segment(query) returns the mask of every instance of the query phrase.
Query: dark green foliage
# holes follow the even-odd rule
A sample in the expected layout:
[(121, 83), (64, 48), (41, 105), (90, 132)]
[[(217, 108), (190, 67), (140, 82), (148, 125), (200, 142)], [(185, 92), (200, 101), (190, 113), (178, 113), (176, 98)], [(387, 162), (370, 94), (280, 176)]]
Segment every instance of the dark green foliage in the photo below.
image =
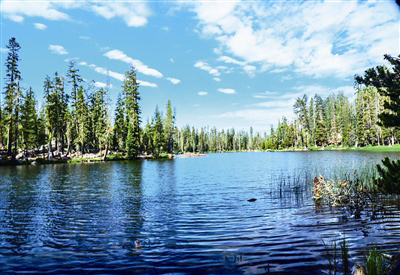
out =
[(172, 109), (170, 100), (168, 100), (166, 114), (165, 123), (165, 127), (164, 132), (166, 145), (165, 146), (166, 150), (168, 153), (172, 153), (173, 151), (173, 136), (174, 132), (175, 116), (172, 111)]
[(4, 114), (3, 120), (7, 128), (7, 151), (8, 155), (11, 155), (11, 151), (13, 140), (15, 145), (14, 150), (15, 151), (17, 144), (18, 128), (19, 118), (18, 114), (20, 99), (21, 94), (19, 84), (21, 78), (21, 74), (18, 68), (19, 56), (19, 51), (21, 47), (14, 37), (9, 40), (8, 46), (7, 44), (8, 53), (5, 65), (6, 66), (5, 85), (6, 83), (4, 94)]
[(164, 128), (162, 119), (162, 115), (159, 110), (157, 105), (156, 108), (154, 115), (152, 126), (152, 135), (153, 151), (153, 155), (157, 157), (160, 153), (164, 151), (163, 149), (165, 149), (163, 147), (165, 143)]
[(117, 100), (115, 112), (114, 122), (113, 135), (113, 148), (119, 150), (124, 150), (125, 148), (125, 142), (127, 134), (127, 126), (125, 116), (125, 105), (123, 100), (121, 96), (121, 94), (119, 94)]
[(83, 154), (84, 152), (85, 145), (87, 141), (88, 137), (87, 133), (89, 128), (89, 123), (90, 123), (88, 114), (89, 112), (88, 107), (85, 100), (84, 94), (84, 90), (82, 86), (80, 86), (77, 91), (76, 106), (77, 130), (77, 134), (75, 142), (77, 143), (78, 147), (77, 149)]
[(56, 150), (60, 149), (61, 152), (64, 153), (65, 131), (67, 127), (68, 109), (68, 102), (69, 96), (65, 93), (64, 86), (64, 78), (56, 72), (52, 80), (47, 76), (44, 83), (44, 90), (45, 104), (47, 123), (48, 132), (49, 138), (49, 146), (54, 139), (56, 148)]
[(138, 84), (136, 78), (136, 73), (133, 67), (131, 67), (130, 70), (125, 73), (125, 77), (123, 87), (123, 94), (125, 98), (125, 102), (126, 118), (128, 126), (128, 132), (126, 145), (126, 149), (129, 158), (134, 158), (139, 154), (140, 150), (140, 125), (141, 121), (140, 116), (140, 109), (139, 104), (140, 96), (138, 90)]
[(36, 103), (34, 93), (30, 87), (26, 93), (24, 97), (23, 103), (20, 110), (21, 116), (21, 132), (22, 140), (21, 144), (23, 144), (25, 150), (31, 149), (39, 144), (38, 138), (39, 134), (38, 135), (39, 130), (38, 119), (36, 109), (35, 107)]
[(66, 75), (67, 81), (68, 83), (72, 85), (72, 89), (70, 99), (71, 97), (71, 109), (70, 113), (71, 113), (70, 117), (69, 126), (69, 140), (74, 140), (79, 134), (78, 120), (76, 112), (77, 110), (77, 100), (78, 95), (77, 95), (80, 83), (84, 81), (78, 73), (79, 71), (80, 70), (75, 68), (75, 60), (70, 60), (69, 65), (69, 67)]
[(298, 118), (300, 128), (299, 131), (299, 140), (302, 146), (306, 147), (308, 142), (309, 133), (310, 127), (308, 115), (309, 110), (308, 110), (307, 106), (308, 102), (308, 98), (306, 94), (304, 94), (302, 98), (297, 98), (297, 99), (293, 107), (294, 109), (294, 113)]
[(92, 148), (97, 148), (101, 151), (105, 145), (108, 126), (108, 115), (107, 104), (106, 91), (104, 88), (100, 88), (93, 93), (90, 98), (89, 115), (89, 120), (91, 125), (90, 130), (91, 128), (90, 138), (91, 136), (90, 144)]
[(377, 164), (377, 170), (379, 174), (380, 178), (376, 179), (375, 183), (379, 191), (383, 193), (390, 194), (400, 194), (400, 160), (395, 161), (391, 161), (387, 156), (386, 158), (382, 160), (382, 165)]
[(379, 66), (366, 70), (363, 76), (356, 75), (355, 80), (357, 84), (364, 84), (368, 86), (372, 86), (378, 89), (382, 96), (386, 96), (391, 99), (384, 103), (384, 107), (387, 111), (380, 114), (379, 117), (381, 121), (381, 125), (385, 126), (390, 127), (400, 126), (400, 57), (393, 57), (389, 55), (384, 55), (384, 59), (388, 61), (391, 64), (392, 68), (390, 69), (384, 66)]

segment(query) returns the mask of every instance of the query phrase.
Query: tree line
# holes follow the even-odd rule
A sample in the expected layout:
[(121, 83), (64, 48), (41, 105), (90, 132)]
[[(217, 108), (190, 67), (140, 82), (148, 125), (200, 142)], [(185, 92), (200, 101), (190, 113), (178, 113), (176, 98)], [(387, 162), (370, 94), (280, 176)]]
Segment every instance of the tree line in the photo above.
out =
[[(46, 153), (48, 157), (67, 157), (72, 154), (98, 153), (106, 157), (109, 151), (120, 152), (132, 159), (141, 154), (157, 156), (164, 153), (240, 151), (249, 150), (268, 150), (306, 148), (333, 145), (340, 146), (392, 145), (399, 142), (400, 132), (397, 123), (389, 123), (388, 117), (398, 114), (393, 106), (399, 103), (394, 92), (378, 83), (369, 83), (367, 77), (356, 76), (357, 90), (356, 98), (353, 103), (342, 93), (332, 94), (324, 98), (317, 94), (310, 98), (306, 95), (297, 98), (293, 107), (294, 119), (290, 121), (284, 117), (278, 122), (276, 129), (271, 126), (270, 134), (255, 132), (252, 127), (247, 131), (238, 131), (233, 128), (219, 130), (214, 127), (202, 127), (198, 129), (186, 125), (179, 129), (175, 124), (176, 114), (168, 100), (164, 114), (156, 105), (154, 115), (142, 126), (139, 86), (133, 66), (126, 72), (122, 88), (117, 100), (112, 122), (108, 97), (109, 85), (100, 88), (91, 83), (85, 88), (83, 79), (75, 65), (75, 61), (71, 60), (65, 77), (56, 72), (52, 77), (46, 76), (43, 84), (44, 104), (38, 109), (34, 91), (30, 88), (25, 89), (20, 86), (22, 78), (18, 67), (20, 44), (12, 37), (7, 46), (5, 85), (3, 95), (4, 102), (0, 105), (0, 146), (7, 155), (14, 158), (21, 149), (25, 154)], [(398, 59), (386, 56), (394, 67)], [(381, 66), (385, 72), (392, 72), (388, 68)]]

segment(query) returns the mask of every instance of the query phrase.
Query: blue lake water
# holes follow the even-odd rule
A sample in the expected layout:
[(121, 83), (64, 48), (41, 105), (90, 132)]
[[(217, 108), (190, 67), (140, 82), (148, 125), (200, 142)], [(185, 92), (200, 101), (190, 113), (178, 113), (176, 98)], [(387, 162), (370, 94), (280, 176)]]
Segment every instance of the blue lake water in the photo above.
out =
[[(400, 251), (400, 210), (391, 206), (386, 214), (371, 218), (367, 210), (360, 218), (352, 216), (346, 208), (316, 207), (311, 197), (312, 177), (318, 173), (328, 177), (351, 173), (356, 168), (360, 173), (380, 161), (385, 156), (400, 160), (399, 153), (337, 152), (279, 152), (210, 154), (204, 157), (156, 161), (151, 160), (98, 163), (0, 167), (0, 269), (2, 274), (181, 274), (265, 274), (269, 269), (270, 274), (328, 274), (328, 263), (322, 239), (328, 242), (345, 238), (349, 241), (351, 262), (356, 263), (363, 261), (365, 245), (373, 243), (379, 245), (390, 251)], [(135, 240), (141, 241), (141, 247), (136, 249)], [(247, 202), (251, 198), (256, 198), (256, 202)]]

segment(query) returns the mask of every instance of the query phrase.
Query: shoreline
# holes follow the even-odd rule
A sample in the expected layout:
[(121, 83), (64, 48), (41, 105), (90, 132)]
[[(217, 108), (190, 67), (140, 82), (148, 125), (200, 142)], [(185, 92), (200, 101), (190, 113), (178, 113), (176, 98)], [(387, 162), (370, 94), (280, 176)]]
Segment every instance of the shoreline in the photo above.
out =
[[(255, 152), (308, 152), (315, 151), (313, 152), (324, 151), (347, 151), (370, 152), (396, 152), (400, 153), (400, 144), (396, 144), (391, 146), (376, 146), (354, 147), (326, 146), (328, 147), (291, 148), (272, 150), (271, 149), (265, 150), (251, 150), (229, 151), (194, 153), (189, 152), (176, 154), (169, 154), (163, 153), (156, 157), (152, 155), (140, 155), (133, 159), (128, 159), (120, 153), (111, 154), (107, 156), (107, 161), (118, 161), (141, 160), (158, 160), (178, 158), (194, 158), (206, 156), (206, 154), (232, 153)], [(0, 159), (0, 166), (32, 165), (53, 164), (66, 164), (87, 163), (104, 162), (99, 154), (89, 153), (78, 157), (66, 157), (56, 158), (48, 160), (40, 157), (26, 159), (22, 160)]]

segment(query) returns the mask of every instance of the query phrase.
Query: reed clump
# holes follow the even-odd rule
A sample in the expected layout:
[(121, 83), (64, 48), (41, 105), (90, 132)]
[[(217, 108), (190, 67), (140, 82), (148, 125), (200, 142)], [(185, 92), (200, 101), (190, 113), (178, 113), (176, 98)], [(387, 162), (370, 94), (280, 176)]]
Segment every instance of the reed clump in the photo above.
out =
[(388, 266), (388, 258), (392, 261), (395, 257), (386, 254), (381, 251), (375, 246), (371, 246), (366, 249), (365, 254), (365, 262), (360, 264), (354, 265), (352, 274), (350, 271), (350, 258), (349, 251), (350, 251), (347, 240), (343, 238), (338, 247), (336, 240), (332, 241), (331, 245), (322, 240), (325, 250), (326, 255), (328, 260), (329, 270), (329, 275), (334, 275), (340, 274), (347, 275), (354, 274), (371, 275), (398, 274), (399, 273), (390, 273)]
[(370, 275), (380, 275), (384, 273), (387, 267), (387, 261), (383, 253), (380, 252), (376, 246), (366, 251), (366, 260), (367, 274)]
[(326, 203), (332, 206), (352, 206), (356, 208), (359, 208), (366, 205), (368, 202), (372, 202), (371, 194), (375, 191), (365, 181), (361, 180), (355, 169), (353, 174), (351, 178), (345, 175), (345, 179), (335, 180), (330, 179), (330, 180), (325, 179), (322, 175), (317, 176), (312, 180), (314, 184), (312, 191), (313, 199), (316, 204)]

